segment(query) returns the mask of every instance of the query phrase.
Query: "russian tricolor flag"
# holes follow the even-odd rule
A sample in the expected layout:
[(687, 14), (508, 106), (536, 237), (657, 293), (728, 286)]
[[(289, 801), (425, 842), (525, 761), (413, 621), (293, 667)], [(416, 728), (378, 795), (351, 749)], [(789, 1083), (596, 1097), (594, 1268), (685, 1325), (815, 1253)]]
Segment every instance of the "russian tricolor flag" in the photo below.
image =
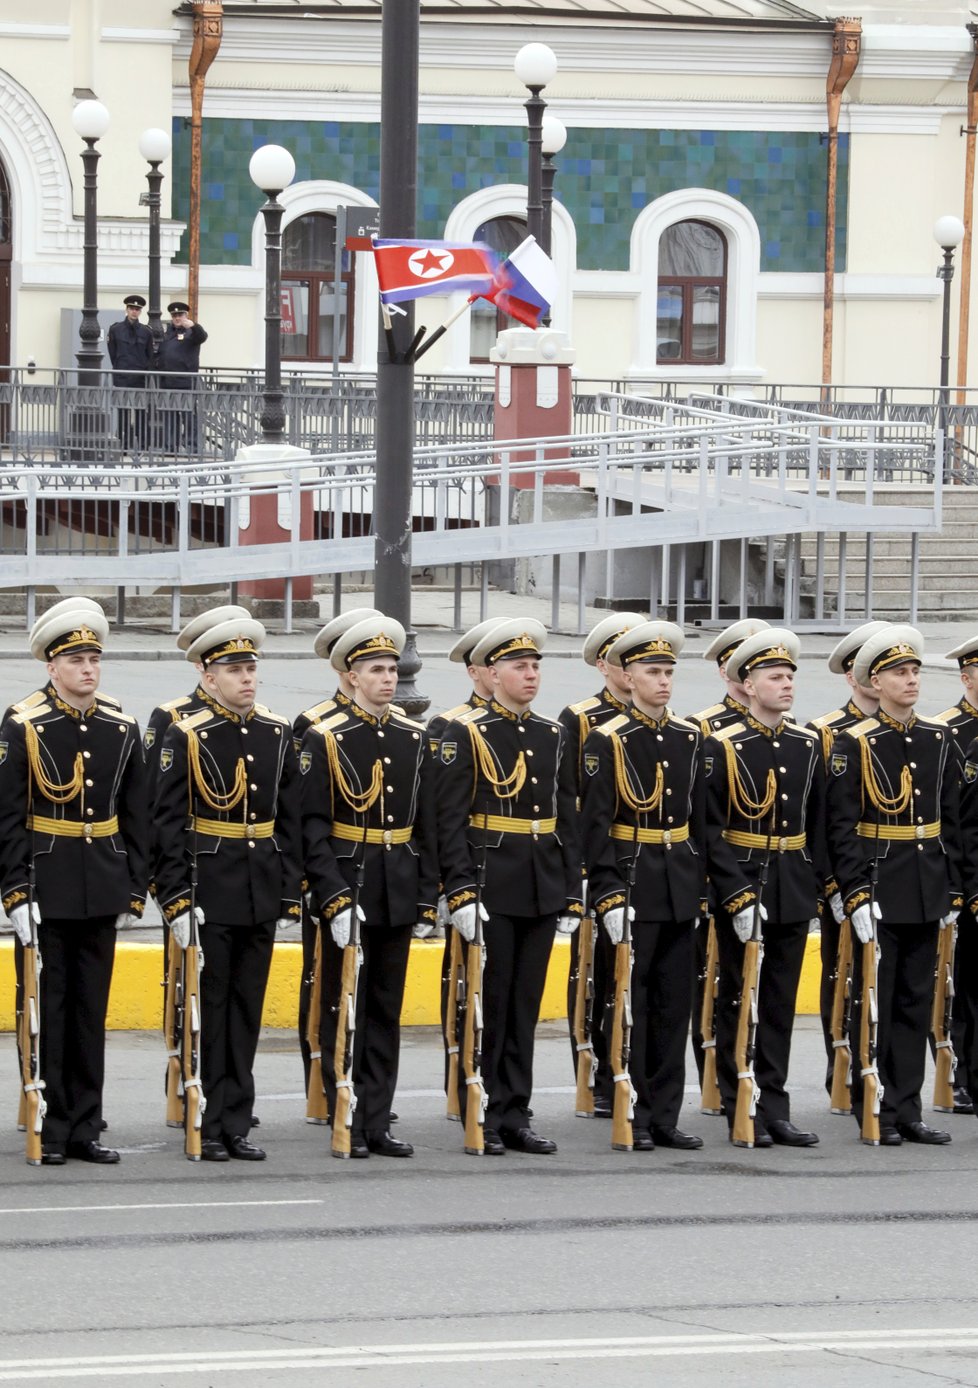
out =
[(497, 269), (492, 286), (487, 290), (477, 291), (471, 296), (484, 298), (495, 304), (499, 310), (532, 328), (537, 328), (544, 317), (548, 315), (556, 295), (556, 273), (553, 263), (531, 235), (526, 238)]

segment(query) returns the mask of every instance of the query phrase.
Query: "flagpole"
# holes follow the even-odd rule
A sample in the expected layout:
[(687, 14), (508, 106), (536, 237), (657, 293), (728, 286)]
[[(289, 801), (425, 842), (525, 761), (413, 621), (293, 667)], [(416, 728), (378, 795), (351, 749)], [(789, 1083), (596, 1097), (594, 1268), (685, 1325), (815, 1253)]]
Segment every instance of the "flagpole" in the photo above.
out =
[(462, 303), (457, 309), (453, 311), (422, 345), (414, 351), (413, 356), (414, 362), (427, 352), (468, 309), (476, 296), (471, 296)]

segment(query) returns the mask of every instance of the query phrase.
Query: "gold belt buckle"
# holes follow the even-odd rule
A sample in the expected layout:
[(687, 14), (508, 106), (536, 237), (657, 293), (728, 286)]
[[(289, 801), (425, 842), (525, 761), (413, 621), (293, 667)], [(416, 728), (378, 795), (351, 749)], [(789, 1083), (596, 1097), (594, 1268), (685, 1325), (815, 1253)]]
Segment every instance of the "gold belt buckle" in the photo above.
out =
[(86, 823), (83, 827), (83, 833), (86, 838), (91, 838), (93, 834), (94, 830), (92, 825)]
[(531, 821), (531, 831), (534, 837), (538, 837), (540, 830), (540, 821), (535, 819)]
[(788, 850), (788, 839), (785, 837), (780, 837), (778, 843), (778, 851), (782, 853)]
[(925, 836), (925, 826), (919, 824), (916, 828), (916, 835), (917, 839), (923, 839)]
[(391, 830), (384, 830), (383, 832), (382, 839), (383, 843), (389, 848), (393, 840), (393, 835)]
[(667, 829), (662, 832), (662, 841), (666, 846), (671, 845), (672, 837), (672, 830)]
[(252, 840), (255, 838), (255, 827), (251, 825), (247, 825), (245, 831), (245, 835), (247, 839)]

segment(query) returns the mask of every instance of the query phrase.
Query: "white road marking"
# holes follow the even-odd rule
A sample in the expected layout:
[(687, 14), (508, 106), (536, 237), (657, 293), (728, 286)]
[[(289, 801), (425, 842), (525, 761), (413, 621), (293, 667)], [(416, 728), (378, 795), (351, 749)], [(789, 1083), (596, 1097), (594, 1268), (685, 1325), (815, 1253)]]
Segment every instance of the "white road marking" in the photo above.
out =
[(715, 1332), (701, 1334), (600, 1338), (392, 1344), (371, 1346), (291, 1347), (287, 1349), (191, 1352), (0, 1360), (0, 1382), (122, 1376), (159, 1378), (160, 1374), (193, 1374), (305, 1368), (332, 1369), (448, 1364), (637, 1358), (690, 1357), (724, 1354), (811, 1354), (826, 1351), (944, 1351), (978, 1346), (978, 1329), (913, 1329), (792, 1332), (747, 1334)]
[(206, 1209), (319, 1205), (325, 1202), (321, 1199), (300, 1199), (221, 1201), (201, 1201), (70, 1206), (28, 1207), (0, 1207), (0, 1215), (23, 1215), (102, 1212), (123, 1212), (159, 1210)]

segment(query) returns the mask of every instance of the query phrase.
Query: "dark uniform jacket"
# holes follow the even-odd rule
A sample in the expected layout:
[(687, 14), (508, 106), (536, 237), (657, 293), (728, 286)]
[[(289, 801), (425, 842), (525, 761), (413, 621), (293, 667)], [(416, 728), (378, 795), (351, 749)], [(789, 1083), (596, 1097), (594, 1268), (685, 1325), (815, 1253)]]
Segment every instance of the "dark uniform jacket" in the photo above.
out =
[(450, 724), (442, 738), (436, 767), (436, 792), (440, 862), (450, 912), (476, 898), (477, 865), (485, 851), (486, 875), (483, 902), (490, 912), (521, 917), (537, 917), (554, 913), (583, 914), (580, 842), (577, 815), (574, 769), (562, 726), (529, 710), (518, 716), (494, 700), (485, 709), (473, 709)]
[(952, 736), (959, 763), (963, 766), (970, 744), (978, 735), (978, 711), (965, 696), (957, 704), (936, 716), (935, 721), (948, 728)]
[[(960, 804), (960, 832), (964, 904), (973, 917), (978, 916), (978, 738), (974, 738), (968, 747), (962, 764)], [(961, 925), (967, 924), (967, 919), (962, 912)]]
[[(705, 887), (705, 817), (703, 783), (700, 773), (701, 733), (693, 724), (667, 712), (658, 723), (634, 707), (629, 712), (605, 721), (587, 738), (583, 754), (584, 777), (582, 835), (591, 898), (598, 916), (624, 904), (630, 865), (635, 856), (635, 877), (631, 900), (638, 919), (652, 921), (686, 921), (698, 916)], [(633, 801), (659, 801), (647, 810), (632, 809)]]
[(339, 710), (349, 708), (352, 701), (338, 689), (334, 694), (300, 713), (293, 722), (292, 728), (294, 749), (298, 758), (305, 733), (311, 728)]
[(192, 855), (196, 853), (198, 885), (195, 899), (209, 921), (232, 925), (252, 925), (284, 918), (298, 921), (300, 913), (301, 841), (295, 760), (288, 721), (259, 704), (241, 717), (205, 694), (209, 706), (172, 724), (165, 734), (160, 755), (155, 812), (157, 898), (167, 922), (189, 909)]
[(148, 798), (150, 806), (154, 804), (159, 774), (160, 760), (166, 732), (174, 723), (191, 714), (212, 706), (212, 701), (199, 684), (191, 694), (178, 697), (155, 707), (149, 718), (143, 738), (143, 744), (147, 768)]
[(116, 386), (143, 388), (147, 382), (146, 372), (152, 367), (154, 356), (153, 336), (149, 327), (137, 321), (133, 323), (127, 318), (111, 324), (107, 334), (107, 350), (114, 370), (113, 381)]
[[(906, 726), (881, 713), (863, 720), (837, 736), (829, 761), (828, 814), (831, 857), (847, 915), (870, 899), (871, 866), (877, 851), (875, 832), (877, 818), (880, 826), (877, 900), (884, 919), (904, 924), (935, 922), (961, 901), (961, 876), (958, 825), (958, 770), (953, 735), (938, 721), (912, 716)], [(864, 777), (863, 758), (872, 773)]]
[(689, 720), (699, 726), (705, 738), (734, 722), (742, 721), (749, 715), (749, 709), (731, 696), (727, 694), (721, 702), (711, 705), (697, 713), (689, 715)]
[[(816, 916), (826, 874), (825, 816), (825, 777), (819, 738), (810, 730), (785, 720), (773, 731), (747, 714), (745, 720), (733, 722), (706, 739), (703, 751), (706, 797), (708, 872), (718, 901), (730, 916), (755, 903), (762, 863), (768, 856), (768, 877), (762, 900), (771, 921), (795, 922)], [(771, 836), (771, 852), (767, 854), (767, 837)]]
[(379, 720), (351, 700), (347, 705), (313, 726), (304, 735), (300, 755), (302, 820), (306, 871), (313, 900), (326, 922), (351, 905), (358, 864), (363, 860), (364, 878), (359, 900), (368, 925), (412, 925), (423, 920), (435, 923), (438, 880), (434, 819), (431, 800), (430, 759), (423, 726), (391, 705)]
[(806, 725), (818, 734), (821, 742), (824, 763), (827, 771), (831, 752), (838, 734), (865, 720), (867, 716), (856, 704), (849, 700), (844, 707), (813, 719)]
[(431, 753), (433, 757), (437, 756), (439, 743), (449, 724), (474, 708), (485, 708), (489, 701), (473, 690), (468, 699), (464, 702), (429, 719), (426, 725), (426, 729)]
[(174, 374), (188, 372), (196, 374), (199, 370), (200, 348), (207, 339), (208, 335), (201, 325), (195, 322), (190, 328), (175, 329), (172, 323), (167, 324), (164, 334), (158, 344), (156, 364), (158, 370), (165, 375), (160, 384), (169, 389), (190, 389), (194, 383), (192, 375)]
[(629, 712), (629, 706), (615, 698), (607, 688), (603, 688), (598, 694), (567, 706), (558, 714), (558, 719), (565, 731), (567, 751), (574, 767), (578, 796), (582, 795), (584, 772), (583, 756), (585, 742), (594, 728)]
[(53, 687), (47, 687), (46, 698), (6, 720), (0, 733), (0, 856), (3, 906), (7, 912), (28, 899), (29, 866), (33, 854), (36, 882), (36, 899), (43, 919), (86, 919), (129, 912), (140, 917), (144, 909), (148, 874), (148, 828), (142, 751), (135, 719), (97, 697), (84, 715), (59, 699)]

